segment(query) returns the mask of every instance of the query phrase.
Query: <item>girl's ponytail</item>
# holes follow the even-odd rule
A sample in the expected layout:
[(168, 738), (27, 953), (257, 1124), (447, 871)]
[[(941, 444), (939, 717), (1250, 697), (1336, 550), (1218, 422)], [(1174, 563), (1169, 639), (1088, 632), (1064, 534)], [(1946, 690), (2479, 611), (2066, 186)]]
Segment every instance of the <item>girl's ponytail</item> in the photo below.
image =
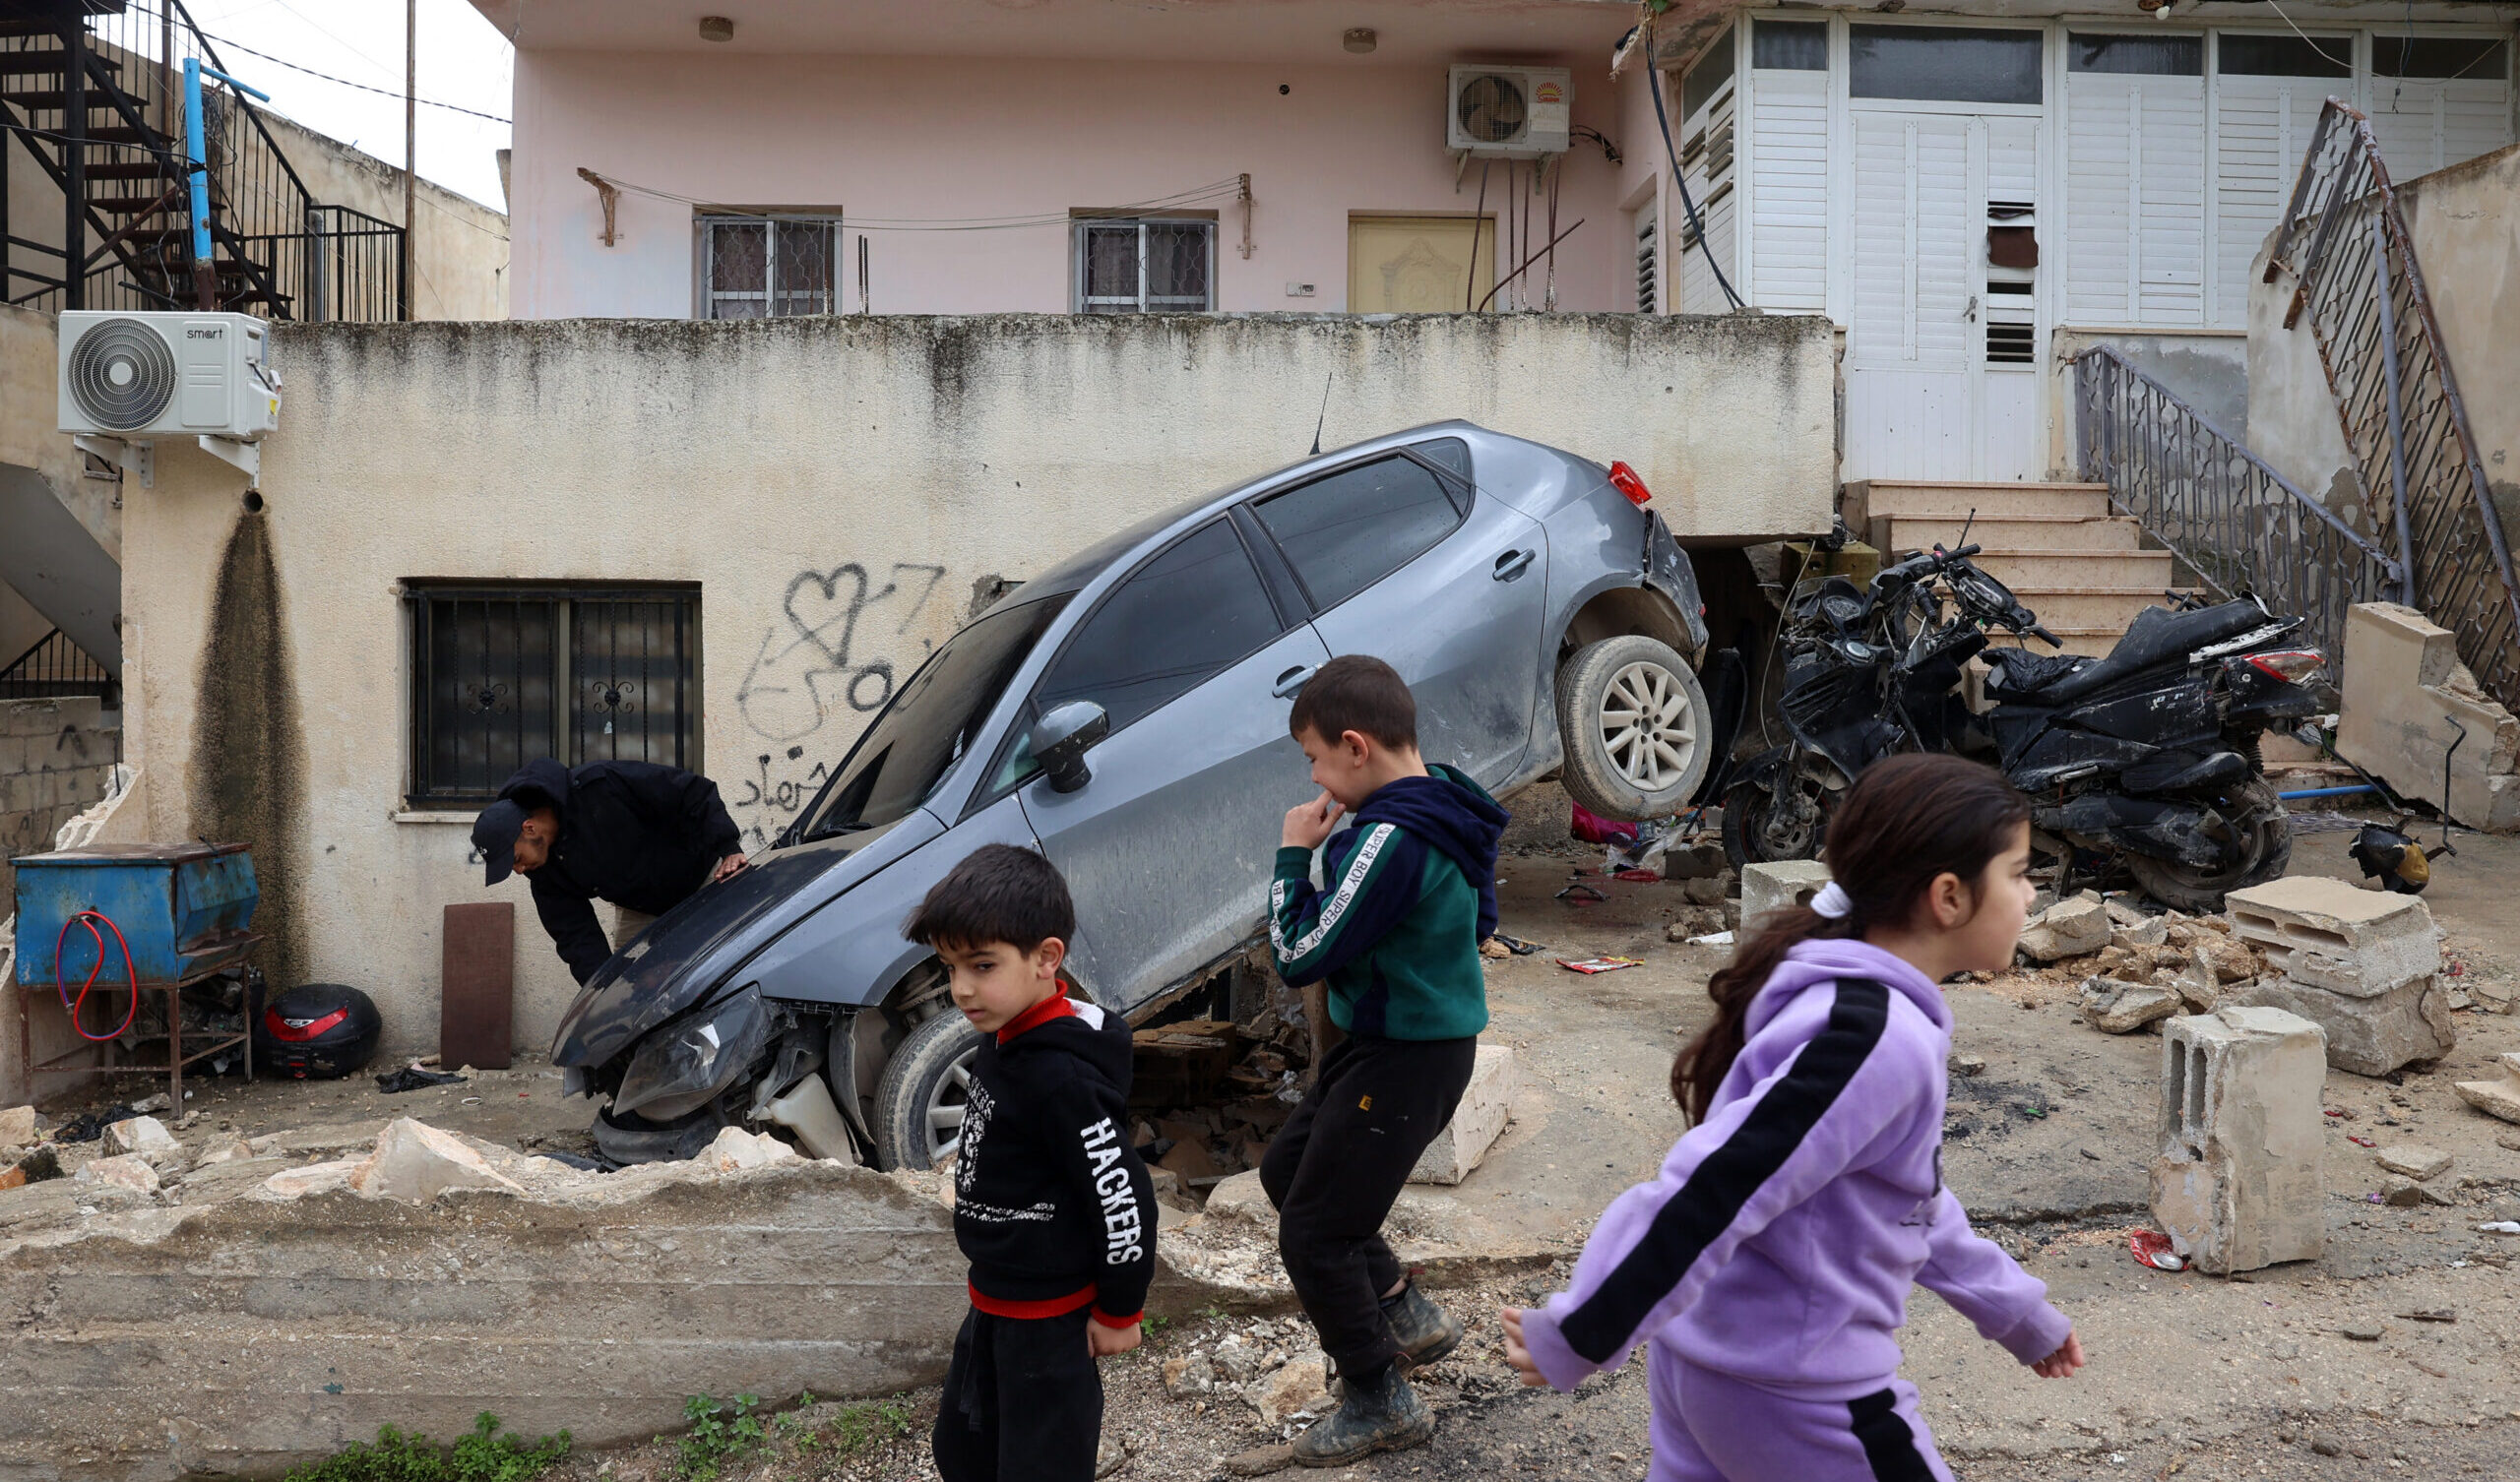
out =
[(1716, 1018), (1675, 1057), (1670, 1091), (1692, 1125), (1707, 1119), (1716, 1091), (1745, 1043), (1747, 1010), (1793, 947), (1803, 941), (1859, 938), (1874, 925), (1904, 926), (1928, 885), (1947, 872), (1975, 887), (1992, 861), (2011, 845), (2030, 816), (2027, 802), (1995, 770), (1949, 755), (1910, 754), (1885, 759), (1861, 773), (1829, 820), (1825, 858), (1852, 906), (1847, 915), (1831, 918), (1801, 904), (1748, 922), (1732, 959), (1709, 978)]

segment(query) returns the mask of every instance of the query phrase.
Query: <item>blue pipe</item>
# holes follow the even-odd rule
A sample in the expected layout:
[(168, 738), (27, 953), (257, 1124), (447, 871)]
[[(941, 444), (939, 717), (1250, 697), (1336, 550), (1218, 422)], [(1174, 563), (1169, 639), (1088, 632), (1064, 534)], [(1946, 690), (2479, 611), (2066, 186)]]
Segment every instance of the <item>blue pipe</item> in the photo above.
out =
[(185, 115), (193, 255), (196, 272), (212, 259), (202, 79), (206, 75), (266, 102), (270, 95), (217, 70), (204, 67), (197, 57), (187, 57), (184, 62)]
[(2369, 784), (2355, 784), (2353, 785), (2286, 791), (2278, 794), (2280, 799), (2289, 800), (2369, 793), (2377, 790)]

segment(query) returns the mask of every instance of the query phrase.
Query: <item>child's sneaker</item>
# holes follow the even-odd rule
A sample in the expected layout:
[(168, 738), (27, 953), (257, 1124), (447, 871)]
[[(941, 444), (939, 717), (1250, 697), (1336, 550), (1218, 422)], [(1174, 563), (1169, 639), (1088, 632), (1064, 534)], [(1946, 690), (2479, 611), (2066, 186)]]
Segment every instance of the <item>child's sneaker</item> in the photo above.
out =
[(1452, 1353), (1466, 1333), (1464, 1323), (1419, 1291), (1413, 1281), (1405, 1285), (1400, 1295), (1382, 1301), (1382, 1311), (1397, 1340), (1413, 1367), (1433, 1364)]
[(1435, 1423), (1401, 1372), (1402, 1365), (1393, 1363), (1377, 1379), (1344, 1384), (1345, 1396), (1339, 1409), (1303, 1432), (1292, 1445), (1296, 1463), (1314, 1468), (1344, 1465), (1380, 1451), (1401, 1450), (1430, 1441)]

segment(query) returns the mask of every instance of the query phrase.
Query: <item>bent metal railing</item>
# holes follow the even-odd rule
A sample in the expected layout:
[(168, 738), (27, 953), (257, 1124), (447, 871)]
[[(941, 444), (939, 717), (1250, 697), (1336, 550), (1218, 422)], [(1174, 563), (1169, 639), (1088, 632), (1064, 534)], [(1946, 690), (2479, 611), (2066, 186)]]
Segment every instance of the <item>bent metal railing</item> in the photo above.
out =
[(2404, 215), (2364, 113), (2330, 97), (2320, 116), (2288, 210), (2279, 223), (2265, 275), (2267, 284), (2289, 272), (2298, 285), (2282, 322), (2289, 332), (2306, 312), (2375, 530), (2406, 569), (2407, 580), (2397, 597), (2455, 633), (2457, 651), (2483, 688), (2505, 706), (2520, 709), (2520, 586)]
[(2356, 602), (2388, 599), (2402, 580), (2398, 563), (2116, 350), (2104, 344), (2083, 350), (2074, 361), (2078, 455), (2082, 478), (2108, 484), (2111, 501), (2177, 555), (2221, 597), (2252, 592), (2277, 614), (2306, 618), (2306, 638), (2327, 653), (2333, 672), (2341, 673), (2347, 609)]

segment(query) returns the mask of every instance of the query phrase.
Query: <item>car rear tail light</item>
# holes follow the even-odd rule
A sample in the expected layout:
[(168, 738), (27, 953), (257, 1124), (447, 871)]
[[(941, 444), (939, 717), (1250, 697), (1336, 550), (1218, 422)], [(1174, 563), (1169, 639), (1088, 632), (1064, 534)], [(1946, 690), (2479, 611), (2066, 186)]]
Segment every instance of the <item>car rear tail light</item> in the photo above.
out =
[(2291, 683), (2301, 683), (2324, 667), (2323, 655), (2315, 649), (2276, 650), (2248, 654), (2245, 659), (2251, 666), (2272, 677)]
[(1609, 483), (1633, 504), (1640, 507), (1645, 506), (1652, 497), (1649, 489), (1632, 467), (1623, 462), (1614, 462), (1608, 468)]
[(283, 1019), (276, 1010), (266, 1010), (266, 1029), (277, 1039), (286, 1042), (301, 1042), (315, 1039), (343, 1022), (347, 1017), (347, 1009), (342, 1009), (318, 1019)]

